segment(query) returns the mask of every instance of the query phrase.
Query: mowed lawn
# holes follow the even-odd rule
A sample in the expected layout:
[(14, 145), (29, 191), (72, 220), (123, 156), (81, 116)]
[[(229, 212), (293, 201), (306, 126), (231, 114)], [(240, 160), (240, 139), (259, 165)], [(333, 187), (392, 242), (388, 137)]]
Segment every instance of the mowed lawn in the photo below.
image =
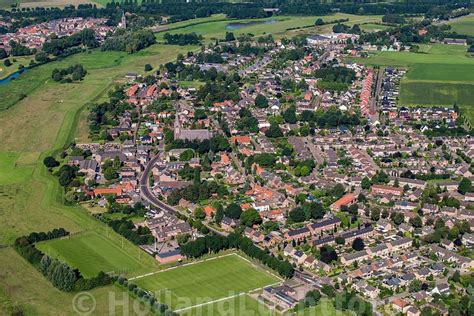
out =
[(139, 286), (154, 293), (159, 300), (171, 306), (174, 310), (178, 310), (246, 292), (279, 282), (277, 277), (258, 267), (236, 254), (232, 254), (168, 270), (151, 275), (136, 279), (133, 282)]
[(468, 35), (470, 36), (474, 36), (474, 15), (473, 14), (466, 16), (453, 20), (447, 24), (451, 25), (452, 31), (454, 31), (460, 34)]
[(376, 32), (386, 30), (390, 28), (390, 26), (386, 25), (371, 23), (366, 23), (368, 24), (364, 24), (360, 25), (360, 27), (363, 31), (370, 32)]
[(306, 308), (302, 310), (293, 311), (282, 314), (269, 309), (265, 304), (256, 300), (248, 295), (241, 295), (236, 297), (197, 307), (180, 311), (179, 314), (185, 316), (199, 316), (203, 315), (230, 316), (250, 315), (255, 316), (267, 316), (271, 315), (290, 316), (314, 316), (318, 315), (329, 316), (351, 316), (356, 314), (352, 312), (336, 310), (331, 299), (322, 298), (319, 304), (313, 307)]
[(146, 253), (140, 254), (138, 248), (136, 252), (128, 252), (121, 248), (120, 245), (111, 241), (105, 237), (93, 232), (80, 234), (67, 238), (38, 243), (37, 248), (49, 255), (64, 261), (76, 268), (86, 277), (89, 278), (97, 275), (100, 271), (130, 274), (142, 271), (150, 271), (145, 264), (140, 261), (142, 255), (143, 257), (148, 256)]
[(204, 315), (227, 316), (235, 316), (246, 315), (261, 316), (278, 315), (272, 311), (264, 304), (258, 301), (246, 294), (243, 294), (235, 297), (213, 303), (191, 308), (180, 311), (179, 314), (185, 316), (200, 316)]

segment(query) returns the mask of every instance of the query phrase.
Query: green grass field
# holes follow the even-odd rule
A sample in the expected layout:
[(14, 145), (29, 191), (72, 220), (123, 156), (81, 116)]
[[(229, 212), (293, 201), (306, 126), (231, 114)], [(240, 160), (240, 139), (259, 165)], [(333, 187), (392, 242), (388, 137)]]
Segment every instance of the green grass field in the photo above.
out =
[(136, 279), (133, 282), (139, 286), (154, 293), (157, 298), (169, 305), (174, 309), (178, 310), (219, 299), (235, 295), (276, 283), (280, 280), (261, 268), (255, 266), (240, 256), (232, 254), (227, 256), (200, 262), (168, 270), (151, 275)]
[(326, 298), (322, 298), (319, 304), (313, 307), (307, 308), (292, 315), (301, 316), (313, 316), (317, 315), (332, 316), (349, 316), (354, 315), (356, 314), (350, 311), (344, 311), (336, 310), (333, 305), (332, 301)]
[(9, 58), (9, 59), (12, 63), (12, 65), (8, 67), (7, 68), (4, 64), (5, 59), (1, 60), (0, 61), (0, 79), (2, 79), (17, 71), (18, 71), (18, 67), (21, 65), (26, 66), (28, 66), (33, 57), (29, 56), (20, 56), (16, 57)]
[(122, 249), (120, 245), (115, 243), (101, 235), (92, 232), (71, 236), (71, 237), (44, 242), (37, 244), (37, 248), (49, 255), (66, 262), (73, 267), (77, 268), (87, 278), (97, 275), (99, 271), (112, 272), (129, 275), (148, 272), (154, 268), (153, 262), (149, 262), (151, 258), (138, 248), (134, 251)]
[(474, 36), (474, 15), (470, 14), (472, 15), (465, 16), (454, 20), (448, 23), (452, 27), (452, 31), (454, 31), (460, 34), (468, 35), (470, 36)]
[[(54, 288), (39, 272), (12, 249), (10, 248), (0, 249), (0, 267), (3, 269), (0, 273), (0, 315), (11, 315), (10, 311), (14, 308), (21, 308), (23, 315), (79, 315), (73, 304), (75, 293), (65, 293)], [(106, 287), (98, 288), (88, 291), (93, 297), (95, 301), (95, 306), (92, 315), (136, 315), (135, 305), (144, 311), (143, 315), (151, 315), (151, 313), (147, 313), (147, 308), (132, 298), (127, 296), (129, 294), (114, 286), (108, 286)], [(93, 301), (84, 301), (85, 308), (93, 308)], [(124, 304), (114, 307), (113, 303), (115, 299), (119, 301), (123, 299)]]
[[(168, 25), (168, 29), (157, 34), (157, 39), (162, 42), (163, 36), (166, 32), (173, 34), (195, 32), (202, 35), (207, 42), (214, 38), (224, 38), (226, 32), (231, 31), (236, 35), (250, 33), (255, 35), (272, 34), (275, 38), (290, 37), (299, 34), (312, 34), (330, 32), (332, 28), (332, 24), (326, 25), (319, 27), (312, 26), (317, 18), (321, 18), (325, 21), (347, 18), (350, 20), (344, 24), (350, 25), (364, 23), (377, 22), (381, 22), (381, 16), (361, 16), (338, 13), (337, 14), (324, 16), (278, 16), (262, 19), (222, 20), (226, 17), (223, 15), (215, 15), (210, 17), (174, 23)], [(232, 30), (225, 28), (231, 23), (251, 23), (240, 28)], [(290, 30), (287, 29), (310, 26), (302, 29)], [(272, 24), (267, 22), (272, 20)], [(255, 23), (257, 21), (262, 23)]]
[(436, 44), (437, 45), (421, 45), (420, 49), (423, 53), (400, 52), (380, 52), (367, 58), (355, 58), (354, 61), (374, 66), (391, 66), (408, 68), (407, 74), (401, 83), (399, 104), (406, 106), (452, 106), (455, 102), (460, 105), (465, 115), (469, 120), (474, 121), (472, 108), (474, 107), (474, 58), (467, 54), (464, 46)]
[[(227, 316), (250, 315), (257, 316), (282, 315), (268, 308), (266, 305), (247, 295), (240, 295), (230, 299), (224, 300), (211, 304), (207, 304), (202, 306), (184, 310), (178, 313), (184, 316), (197, 316), (206, 315)], [(282, 314), (288, 316), (315, 316), (319, 315), (330, 316), (350, 316), (355, 314), (349, 311), (340, 311), (335, 309), (331, 300), (323, 297), (317, 306), (312, 307), (299, 311), (293, 311)]]
[(364, 24), (360, 25), (360, 26), (363, 31), (370, 32), (376, 32), (386, 30), (390, 28), (389, 26), (380, 24), (370, 23), (366, 23), (368, 24)]
[[(155, 45), (133, 55), (117, 52), (102, 52), (82, 53), (32, 69), (13, 82), (0, 87), (0, 136), (2, 140), (0, 144), (0, 221), (2, 225), (0, 236), (0, 245), (10, 245), (17, 237), (36, 231), (45, 231), (61, 227), (73, 233), (86, 231), (105, 235), (105, 226), (96, 220), (81, 206), (64, 206), (62, 195), (64, 190), (59, 186), (57, 178), (48, 173), (42, 162), (44, 157), (59, 150), (74, 139), (80, 122), (81, 114), (88, 104), (104, 97), (107, 91), (120, 81), (127, 72), (143, 73), (144, 64), (149, 63), (155, 66), (173, 60), (179, 52), (184, 53), (196, 47), (184, 47)], [(0, 265), (2, 269), (0, 276), (0, 310), (9, 310), (10, 306), (20, 306), (31, 315), (73, 315), (72, 302), (74, 294), (61, 293), (57, 290), (10, 248), (0, 249)], [(50, 80), (52, 69), (65, 67), (77, 63), (83, 64), (89, 73), (81, 83), (67, 84), (59, 84)], [(96, 315), (109, 314), (108, 293), (120, 293), (114, 286), (98, 289)], [(140, 262), (154, 272), (159, 267), (153, 258), (142, 256)], [(113, 244), (121, 246), (122, 237), (109, 230), (108, 240)], [(125, 252), (138, 254), (138, 248), (125, 240), (124, 245)], [(17, 99), (19, 93), (25, 93), (26, 97), (21, 100)]]
[(232, 298), (205, 305), (184, 310), (178, 313), (184, 316), (202, 316), (200, 315), (231, 316), (246, 315), (263, 316), (276, 315), (276, 313), (272, 312), (268, 307), (249, 296), (244, 294)]

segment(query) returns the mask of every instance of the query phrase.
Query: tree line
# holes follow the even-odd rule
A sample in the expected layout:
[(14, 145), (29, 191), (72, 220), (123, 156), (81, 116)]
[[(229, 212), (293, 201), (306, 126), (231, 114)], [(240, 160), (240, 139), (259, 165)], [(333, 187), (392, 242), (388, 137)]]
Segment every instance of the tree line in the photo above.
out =
[(265, 265), (276, 271), (282, 276), (286, 278), (291, 278), (294, 273), (294, 267), (286, 260), (281, 260), (273, 256), (267, 251), (261, 249), (254, 245), (250, 239), (237, 233), (232, 233), (227, 236), (214, 235), (210, 235), (196, 239), (195, 241), (189, 241), (188, 243), (181, 245), (181, 253), (186, 256), (192, 258), (197, 258), (209, 253), (216, 253), (222, 250), (235, 248), (240, 250), (250, 257), (258, 260)]
[(50, 240), (67, 236), (71, 234), (62, 228), (46, 232), (34, 232), (28, 235), (17, 238), (14, 243), (14, 249), (24, 258), (46, 277), (55, 287), (62, 291), (67, 292), (80, 291), (89, 290), (93, 288), (108, 285), (113, 282), (113, 278), (103, 272), (99, 272), (97, 276), (86, 280), (82, 275), (79, 270), (72, 268), (68, 264), (56, 259), (50, 257), (39, 250), (35, 246), (35, 242)]
[(116, 232), (131, 242), (136, 245), (141, 245), (152, 244), (155, 240), (149, 228), (142, 226), (135, 228), (134, 223), (130, 220), (125, 218), (114, 220), (109, 219), (101, 214), (97, 214), (95, 217), (109, 226)]
[(161, 315), (171, 316), (178, 315), (170, 310), (168, 305), (159, 302), (150, 292), (143, 289), (123, 277), (119, 276), (117, 279), (117, 283), (123, 288), (127, 290), (135, 296), (150, 308), (152, 312), (154, 312)]
[(230, 149), (230, 145), (228, 141), (224, 136), (220, 135), (216, 135), (208, 140), (206, 139), (201, 141), (197, 140), (182, 140), (180, 139), (172, 140), (166, 144), (166, 150), (168, 151), (172, 149), (185, 148), (190, 148), (194, 150), (201, 155), (209, 152), (210, 151), (214, 152), (229, 151)]
[(193, 32), (194, 33), (181, 33), (175, 34), (165, 33), (163, 38), (166, 44), (174, 45), (178, 45), (182, 46), (187, 45), (196, 45), (200, 44), (203, 38), (202, 35), (199, 35)]
[(339, 66), (335, 67), (326, 67), (319, 69), (314, 72), (314, 77), (322, 79), (318, 83), (318, 87), (322, 88), (326, 90), (347, 90), (350, 85), (356, 79), (356, 74), (354, 70), (344, 67)]

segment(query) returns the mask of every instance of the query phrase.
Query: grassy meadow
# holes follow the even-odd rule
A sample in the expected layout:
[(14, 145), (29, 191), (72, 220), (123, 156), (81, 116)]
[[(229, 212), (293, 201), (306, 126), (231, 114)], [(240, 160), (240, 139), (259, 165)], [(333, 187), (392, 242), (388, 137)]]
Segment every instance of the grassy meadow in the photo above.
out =
[(169, 305), (174, 309), (178, 310), (220, 299), (236, 295), (279, 282), (279, 279), (237, 255), (232, 254), (168, 270), (133, 280), (137, 285), (154, 293), (159, 300)]
[(122, 247), (116, 240), (112, 240), (103, 235), (92, 232), (85, 233), (45, 242), (37, 243), (37, 248), (49, 255), (62, 261), (66, 262), (71, 266), (79, 269), (84, 276), (88, 278), (96, 276), (100, 271), (120, 273), (126, 275), (135, 275), (148, 272), (156, 268), (156, 264), (153, 258), (137, 248), (135, 249)]
[[(31, 314), (65, 315), (74, 313), (71, 304), (74, 294), (61, 293), (45, 280), (40, 274), (9, 247), (16, 237), (36, 231), (45, 231), (61, 227), (73, 233), (88, 231), (101, 235), (105, 240), (104, 245), (110, 243), (121, 247), (123, 238), (110, 230), (107, 235), (105, 225), (96, 220), (81, 206), (67, 206), (63, 204), (62, 190), (56, 178), (48, 173), (42, 162), (44, 157), (61, 149), (74, 138), (82, 111), (91, 103), (104, 97), (107, 91), (128, 72), (142, 73), (146, 62), (156, 66), (174, 59), (179, 52), (185, 53), (194, 47), (184, 47), (155, 45), (133, 55), (117, 52), (101, 52), (81, 53), (33, 69), (6, 85), (0, 86), (1, 109), (0, 114), (0, 180), (0, 221), (2, 225), (2, 232), (0, 236), (0, 265), (2, 269), (0, 276), (0, 310), (8, 310), (13, 306), (20, 306)], [(77, 63), (82, 63), (89, 73), (80, 83), (62, 84), (54, 82), (50, 78), (53, 69), (65, 67)], [(107, 292), (114, 293), (118, 291), (114, 286), (97, 290), (97, 314), (108, 314), (108, 301), (99, 301), (107, 298)], [(154, 260), (146, 262), (142, 253), (140, 262), (145, 268), (140, 267), (136, 271), (153, 271), (158, 268)], [(125, 253), (138, 255), (138, 248), (127, 241), (123, 241)], [(26, 95), (22, 100), (17, 97), (21, 92)], [(40, 280), (31, 286), (31, 280)], [(58, 300), (66, 304), (57, 304)]]
[(86, 0), (0, 0), (0, 8), (4, 9), (8, 9), (12, 7), (12, 5), (16, 5), (21, 8), (32, 8), (41, 7), (43, 8), (58, 7), (62, 8), (68, 5), (72, 5), (76, 6), (80, 4), (93, 3), (100, 5), (104, 5), (110, 1), (104, 0), (96, 0), (92, 1)]
[(0, 80), (5, 78), (18, 70), (19, 65), (28, 66), (33, 57), (29, 56), (16, 56), (18, 57), (13, 57), (8, 59), (12, 62), (11, 66), (7, 67), (4, 64), (5, 59), (0, 60)]
[(213, 303), (187, 309), (180, 310), (179, 314), (185, 316), (199, 316), (203, 315), (228, 316), (248, 315), (259, 316), (263, 316), (278, 315), (272, 311), (262, 303), (246, 294), (242, 294), (235, 297), (223, 300)]
[(371, 23), (361, 24), (360, 27), (361, 29), (366, 32), (375, 32), (387, 30), (391, 27), (386, 25), (381, 24)]
[(420, 45), (420, 53), (404, 52), (379, 52), (367, 58), (355, 58), (354, 61), (374, 66), (391, 66), (407, 68), (408, 72), (401, 82), (399, 104), (406, 106), (452, 106), (455, 102), (460, 105), (466, 117), (474, 122), (471, 108), (474, 106), (474, 58), (467, 54), (465, 46), (434, 44), (434, 45)]
[[(224, 20), (225, 15), (215, 15), (205, 18), (174, 23), (167, 25), (168, 29), (161, 32), (157, 33), (157, 39), (163, 42), (163, 35), (167, 32), (173, 34), (194, 32), (202, 35), (206, 41), (218, 38), (219, 39), (224, 38), (226, 32), (232, 32), (236, 35), (251, 33), (257, 36), (267, 34), (271, 34), (276, 38), (289, 37), (300, 34), (313, 34), (331, 32), (333, 24), (315, 27), (314, 23), (316, 19), (321, 18), (325, 21), (329, 21), (348, 18), (349, 22), (343, 22), (348, 25), (376, 22), (381, 22), (381, 16), (360, 16), (348, 14), (338, 13), (333, 15), (321, 16), (277, 16), (260, 19)], [(244, 25), (237, 29), (228, 29), (229, 23), (242, 23)], [(302, 28), (300, 29), (292, 29), (294, 28)]]
[(458, 33), (458, 34), (462, 34), (472, 36), (474, 36), (474, 16), (472, 13), (471, 15), (460, 17), (462, 18), (455, 19), (447, 23), (451, 26), (453, 32), (454, 31)]

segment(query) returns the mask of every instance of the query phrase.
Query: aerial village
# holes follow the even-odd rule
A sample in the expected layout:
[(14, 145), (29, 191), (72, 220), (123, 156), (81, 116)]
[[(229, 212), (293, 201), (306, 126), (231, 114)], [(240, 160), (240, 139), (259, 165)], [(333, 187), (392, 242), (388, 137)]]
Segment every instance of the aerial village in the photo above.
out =
[[(404, 69), (386, 68), (379, 71), (346, 61), (346, 57), (360, 52), (350, 44), (358, 38), (353, 34), (330, 34), (291, 39), (275, 40), (270, 36), (257, 39), (244, 36), (235, 38), (231, 40), (212, 44), (199, 51), (177, 56), (177, 62), (166, 64), (144, 76), (129, 72), (121, 85), (109, 94), (110, 101), (92, 106), (90, 117), (90, 135), (94, 142), (74, 144), (60, 155), (71, 179), (59, 172), (60, 183), (70, 189), (66, 195), (67, 201), (83, 203), (100, 212), (95, 215), (165, 265), (186, 260), (179, 250), (182, 244), (211, 232), (224, 235), (237, 230), (273, 256), (290, 262), (296, 268), (293, 278), (263, 290), (257, 299), (280, 311), (290, 310), (314, 288), (329, 296), (343, 287), (352, 289), (380, 311), (417, 316), (426, 305), (444, 315), (449, 314), (445, 297), (469, 295), (472, 300), (474, 257), (474, 208), (473, 175), (474, 139), (465, 136), (449, 137), (432, 131), (458, 128), (456, 109), (438, 108), (397, 108), (396, 101)], [(127, 214), (126, 219), (117, 219), (117, 214)]]
[[(53, 34), (56, 38), (59, 38), (73, 35), (87, 29), (93, 30), (98, 40), (101, 41), (105, 39), (108, 33), (113, 32), (115, 28), (106, 24), (107, 19), (101, 18), (86, 18), (79, 17), (75, 18), (68, 18), (53, 20), (37, 24), (30, 25), (20, 28), (14, 33), (10, 33), (0, 34), (0, 48), (4, 48), (7, 53), (11, 50), (11, 42), (17, 43), (31, 49), (40, 50)], [(7, 28), (10, 27), (13, 21), (6, 22), (2, 21), (0, 26)]]

